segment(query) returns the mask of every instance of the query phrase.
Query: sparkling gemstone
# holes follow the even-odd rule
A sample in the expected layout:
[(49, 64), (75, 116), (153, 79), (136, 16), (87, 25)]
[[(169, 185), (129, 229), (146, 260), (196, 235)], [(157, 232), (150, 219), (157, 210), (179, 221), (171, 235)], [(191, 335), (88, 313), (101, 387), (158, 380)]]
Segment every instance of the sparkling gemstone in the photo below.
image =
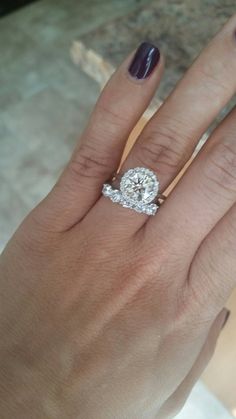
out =
[(155, 214), (157, 210), (157, 206), (154, 206), (156, 207), (149, 205), (151, 206), (147, 206), (146, 209), (146, 214), (149, 215), (155, 215)]
[(112, 188), (111, 185), (107, 184), (105, 184), (103, 185), (103, 189), (102, 191), (105, 196), (110, 196), (112, 192)]
[(121, 196), (120, 191), (116, 190), (113, 190), (113, 193), (111, 195), (111, 200), (116, 203), (119, 203), (121, 199)]
[(136, 169), (131, 169), (126, 172), (123, 176), (120, 183), (120, 189), (124, 198), (130, 203), (134, 203), (138, 204), (139, 203), (147, 204), (153, 201), (157, 195), (158, 191), (159, 183), (156, 176), (153, 172), (148, 169), (144, 168), (134, 168)]

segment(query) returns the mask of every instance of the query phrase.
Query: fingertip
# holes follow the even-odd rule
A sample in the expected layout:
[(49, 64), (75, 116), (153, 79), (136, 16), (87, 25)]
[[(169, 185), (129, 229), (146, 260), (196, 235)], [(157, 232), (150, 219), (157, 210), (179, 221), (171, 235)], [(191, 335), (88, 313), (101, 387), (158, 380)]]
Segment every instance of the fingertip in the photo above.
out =
[(126, 72), (127, 76), (131, 82), (140, 84), (145, 83), (150, 80), (159, 81), (164, 65), (164, 60), (159, 48), (153, 44), (148, 42), (142, 42), (136, 50), (132, 54), (129, 58), (128, 67), (127, 65)]
[(160, 60), (160, 52), (158, 47), (151, 43), (147, 42), (142, 42), (137, 49), (134, 55), (128, 68), (128, 71), (131, 77), (137, 80), (144, 80), (148, 78), (153, 72), (157, 66)]

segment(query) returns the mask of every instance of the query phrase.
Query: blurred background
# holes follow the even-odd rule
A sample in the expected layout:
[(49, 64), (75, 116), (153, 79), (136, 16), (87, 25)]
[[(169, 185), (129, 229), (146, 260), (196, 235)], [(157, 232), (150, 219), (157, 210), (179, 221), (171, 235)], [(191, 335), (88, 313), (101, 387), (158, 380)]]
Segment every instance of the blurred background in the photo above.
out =
[[(0, 251), (3, 247), (21, 220), (48, 192), (61, 172), (84, 126), (102, 87), (116, 66), (142, 41), (150, 41), (158, 45), (166, 56), (166, 70), (161, 86), (147, 112), (138, 125), (135, 136), (164, 99), (205, 44), (235, 10), (235, 0), (196, 0), (178, 1), (154, 0), (37, 0), (1, 0), (0, 5)], [(230, 320), (222, 334), (216, 353), (202, 379), (202, 383), (198, 383), (179, 418), (194, 419), (225, 419), (236, 416), (236, 291), (228, 303), (231, 313)], [(234, 103), (233, 102), (219, 116), (220, 120)]]

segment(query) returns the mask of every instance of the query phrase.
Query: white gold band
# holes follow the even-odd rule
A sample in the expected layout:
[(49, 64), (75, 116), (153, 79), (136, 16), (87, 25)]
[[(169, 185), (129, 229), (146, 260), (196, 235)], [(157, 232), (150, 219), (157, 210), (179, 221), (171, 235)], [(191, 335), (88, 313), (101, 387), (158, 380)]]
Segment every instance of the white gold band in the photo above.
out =
[(115, 203), (119, 203), (121, 205), (125, 208), (129, 208), (135, 210), (135, 211), (140, 213), (144, 213), (148, 215), (155, 215), (159, 206), (154, 203), (148, 204), (141, 203), (137, 204), (131, 203), (129, 202), (123, 197), (121, 192), (117, 189), (113, 189), (111, 185), (109, 184), (105, 184), (103, 185), (102, 194), (106, 197), (108, 197), (111, 201)]

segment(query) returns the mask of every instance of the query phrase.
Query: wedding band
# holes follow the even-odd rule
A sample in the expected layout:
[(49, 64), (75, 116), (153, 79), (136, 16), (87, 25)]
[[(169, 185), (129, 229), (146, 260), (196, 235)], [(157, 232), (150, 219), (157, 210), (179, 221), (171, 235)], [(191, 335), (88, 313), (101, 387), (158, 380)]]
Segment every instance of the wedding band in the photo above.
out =
[(111, 184), (107, 183), (103, 184), (102, 194), (113, 202), (121, 205), (126, 208), (129, 208), (139, 213), (143, 213), (149, 215), (155, 215), (162, 202), (166, 196), (158, 194), (159, 188), (159, 182), (156, 174), (147, 168), (138, 167), (128, 170), (122, 177), (120, 183), (120, 190), (113, 188)]

